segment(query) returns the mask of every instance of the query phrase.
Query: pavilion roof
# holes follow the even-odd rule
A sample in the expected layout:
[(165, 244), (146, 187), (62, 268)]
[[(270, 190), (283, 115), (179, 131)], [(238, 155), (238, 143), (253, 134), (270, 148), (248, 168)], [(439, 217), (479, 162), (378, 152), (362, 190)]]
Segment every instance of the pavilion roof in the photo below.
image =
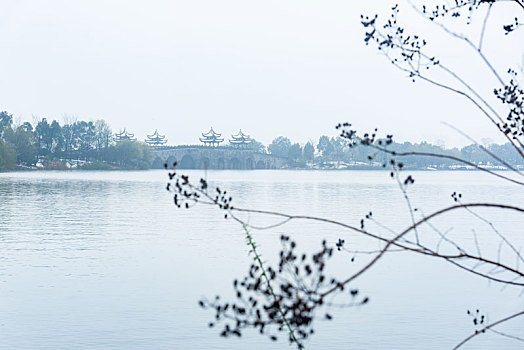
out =
[(249, 135), (245, 134), (242, 130), (241, 128), (238, 133), (236, 135), (232, 135), (232, 138), (235, 139), (249, 139), (250, 137)]
[(232, 135), (232, 139), (230, 139), (230, 143), (233, 144), (248, 144), (252, 142), (252, 140), (249, 135), (246, 134), (240, 129), (238, 133), (236, 135)]
[(125, 127), (120, 133), (115, 133), (116, 136), (126, 136), (133, 137), (134, 135), (135, 134), (129, 133), (126, 129)]
[(160, 135), (157, 130), (156, 128), (155, 131), (152, 135), (147, 135), (147, 138), (152, 139), (164, 139), (165, 137), (165, 135)]
[(124, 140), (136, 141), (136, 138), (134, 138), (134, 134), (127, 131), (125, 127), (124, 130), (119, 133), (115, 133), (115, 138), (117, 141)]
[(219, 137), (223, 134), (215, 132), (212, 126), (210, 130), (210, 131), (206, 133), (202, 133), (202, 136), (207, 137), (211, 136), (215, 136)]

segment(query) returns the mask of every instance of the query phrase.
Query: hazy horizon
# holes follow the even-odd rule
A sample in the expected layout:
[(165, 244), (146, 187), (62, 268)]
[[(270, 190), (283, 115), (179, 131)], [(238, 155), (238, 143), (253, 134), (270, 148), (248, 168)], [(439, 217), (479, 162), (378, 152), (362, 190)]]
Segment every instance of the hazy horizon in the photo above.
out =
[[(125, 128), (141, 139), (158, 129), (173, 144), (197, 144), (199, 135), (212, 126), (226, 137), (240, 129), (267, 145), (277, 136), (285, 136), (302, 144), (323, 135), (337, 136), (334, 126), (339, 122), (349, 121), (364, 133), (378, 126), (380, 132), (393, 134), (398, 141), (418, 142), (423, 140), (448, 147), (461, 146), (472, 143), (442, 123), (449, 122), (479, 141), (504, 142), (491, 124), (466, 100), (421, 82), (414, 84), (373, 49), (364, 45), (360, 13), (388, 15), (384, 10), (391, 1), (382, 0), (371, 3), (335, 2), (271, 1), (260, 3), (237, 1), (154, 1), (150, 2), (112, 1), (73, 2), (54, 0), (43, 3), (36, 1), (5, 1), (0, 4), (0, 40), (5, 54), (1, 56), (0, 107), (23, 121), (33, 121), (33, 117), (60, 120), (73, 116), (82, 120), (105, 119), (115, 131)], [(505, 40), (517, 40), (523, 35), (520, 30), (509, 39), (501, 33), (488, 33), (485, 46), (488, 54), (502, 71), (521, 62), (505, 62), (505, 57), (514, 57), (520, 48), (504, 49)], [(439, 51), (442, 37), (427, 38), (441, 59), (451, 63), (475, 82), (476, 71), (468, 70), (471, 51), (447, 47)], [(414, 31), (429, 24), (417, 17), (405, 3), (401, 3), (408, 30)], [(504, 21), (510, 13), (493, 11), (490, 21)], [(479, 88), (492, 90), (493, 85), (483, 79)]]

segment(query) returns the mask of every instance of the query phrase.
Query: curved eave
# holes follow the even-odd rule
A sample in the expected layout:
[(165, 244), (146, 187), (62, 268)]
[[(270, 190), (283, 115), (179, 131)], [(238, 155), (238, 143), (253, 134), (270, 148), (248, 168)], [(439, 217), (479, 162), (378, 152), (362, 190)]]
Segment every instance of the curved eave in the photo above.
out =
[(167, 140), (160, 140), (156, 141), (152, 140), (145, 140), (145, 143), (150, 144), (163, 144), (167, 143)]
[(232, 139), (235, 140), (242, 140), (251, 141), (251, 138), (248, 136), (242, 137), (241, 135), (240, 137), (238, 136), (232, 135)]
[(206, 139), (200, 138), (198, 139), (202, 142), (210, 142), (208, 143), (217, 142), (221, 142), (224, 140), (222, 139), (210, 139), (204, 138)]
[(245, 134), (241, 131), (235, 135), (232, 135), (232, 138), (243, 138), (250, 139), (250, 135), (247, 135)]
[(204, 137), (215, 136), (219, 137), (223, 134), (215, 132), (213, 128), (211, 128), (209, 132), (205, 133), (202, 133), (203, 138)]
[(157, 138), (157, 137), (161, 139), (165, 138), (166, 137), (165, 135), (161, 135), (155, 132), (154, 134), (150, 135), (146, 135), (148, 139), (149, 138)]

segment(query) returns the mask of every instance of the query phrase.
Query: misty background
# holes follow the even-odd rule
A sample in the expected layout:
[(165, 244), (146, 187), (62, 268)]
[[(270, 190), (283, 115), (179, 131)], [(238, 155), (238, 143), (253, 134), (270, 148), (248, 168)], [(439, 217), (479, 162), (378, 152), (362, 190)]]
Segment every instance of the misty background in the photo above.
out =
[[(494, 127), (477, 112), (476, 108), (460, 97), (418, 81), (415, 85), (374, 49), (364, 46), (360, 14), (388, 16), (387, 8), (396, 2), (386, 1), (226, 1), (201, 0), (193, 1), (37, 1), (3, 0), (0, 4), (0, 109), (8, 111), (21, 121), (44, 118), (62, 120), (65, 116), (88, 120), (105, 119), (115, 131), (125, 127), (140, 139), (157, 129), (168, 137), (170, 144), (197, 144), (200, 132), (208, 132), (210, 125), (227, 137), (241, 129), (266, 145), (282, 134), (302, 144), (323, 134), (336, 135), (334, 124), (348, 120), (363, 132), (376, 127), (384, 133), (392, 133), (398, 141), (428, 141), (449, 147), (466, 145), (470, 142), (440, 122), (447, 121), (482, 142), (503, 142)], [(467, 67), (479, 67), (475, 54), (457, 41), (457, 47), (450, 47), (446, 35), (425, 38), (441, 61), (455, 68), (482, 91), (491, 91), (497, 84)], [(511, 66), (522, 68), (522, 62), (506, 61), (507, 57), (519, 57), (524, 36), (522, 30), (507, 38), (501, 30), (487, 33), (484, 44), (488, 56), (502, 72)], [(424, 33), (426, 26), (433, 26), (415, 14), (406, 3), (401, 3), (401, 15), (408, 31)], [(504, 9), (493, 11), (489, 21), (504, 23), (513, 15)], [(482, 81), (475, 81), (475, 76), (482, 76)]]

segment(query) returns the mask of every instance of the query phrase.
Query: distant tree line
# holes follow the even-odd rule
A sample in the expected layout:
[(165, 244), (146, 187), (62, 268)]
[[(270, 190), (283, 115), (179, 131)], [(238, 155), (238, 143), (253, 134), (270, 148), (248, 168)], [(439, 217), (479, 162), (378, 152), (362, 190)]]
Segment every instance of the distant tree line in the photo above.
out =
[[(64, 168), (64, 160), (83, 160), (82, 168), (101, 169), (117, 168), (130, 169), (148, 169), (152, 162), (152, 149), (144, 143), (133, 141), (114, 142), (112, 128), (103, 120), (90, 121), (70, 120), (61, 124), (55, 120), (49, 122), (47, 118), (42, 118), (34, 126), (28, 122), (17, 124), (13, 123), (13, 116), (4, 110), (0, 114), (0, 170), (11, 170), (17, 167), (34, 166), (39, 162), (48, 168)], [(292, 142), (289, 138), (282, 136), (275, 138), (268, 147), (255, 140), (244, 147), (256, 152), (267, 153), (286, 158), (290, 167), (304, 168), (316, 166), (321, 167), (333, 167), (342, 163), (355, 167), (381, 166), (388, 156), (366, 147), (349, 148), (347, 141), (340, 137), (329, 137), (324, 135), (316, 142), (310, 141), (303, 145)], [(501, 145), (495, 144), (484, 146), (474, 144), (461, 148), (446, 149), (426, 142), (416, 143), (405, 142), (401, 143), (394, 142), (388, 147), (393, 151), (401, 153), (411, 152), (447, 154), (477, 164), (504, 165), (499, 161), (493, 159), (483, 148), (494, 154), (502, 161), (513, 166), (524, 165), (523, 159), (509, 143)], [(444, 168), (459, 164), (450, 159), (416, 155), (410, 157), (409, 168), (425, 168), (429, 167)]]
[[(315, 164), (320, 165), (332, 165), (339, 162), (350, 164), (360, 163), (370, 165), (380, 165), (387, 159), (386, 155), (370, 148), (362, 147), (353, 148), (349, 147), (347, 141), (340, 137), (321, 136), (315, 146), (311, 140), (302, 146), (298, 143), (293, 143), (288, 137), (280, 136), (272, 141), (266, 150), (271, 154), (286, 158), (290, 166), (299, 167), (307, 167)], [(489, 156), (482, 148), (494, 154), (503, 161), (512, 165), (524, 165), (523, 160), (511, 144), (507, 143), (502, 145), (492, 144), (485, 146), (472, 144), (462, 148), (446, 149), (442, 147), (430, 144), (424, 141), (420, 143), (405, 142), (401, 143), (394, 142), (388, 147), (393, 151), (400, 153), (410, 152), (447, 154), (476, 164), (499, 166), (503, 164)], [(447, 167), (460, 164), (450, 159), (425, 156), (411, 156), (408, 163), (411, 168), (442, 167)]]
[(128, 169), (146, 169), (150, 167), (152, 156), (151, 148), (144, 143), (130, 141), (114, 142), (112, 130), (104, 120), (88, 121), (71, 120), (62, 124), (55, 120), (50, 122), (44, 117), (34, 125), (28, 122), (17, 125), (13, 123), (13, 116), (3, 110), (0, 114), (0, 170), (9, 170), (14, 169), (18, 166), (33, 166), (40, 162), (52, 169), (53, 165), (59, 169), (66, 160), (79, 160), (84, 161), (84, 168), (99, 168), (104, 169), (114, 167)]

